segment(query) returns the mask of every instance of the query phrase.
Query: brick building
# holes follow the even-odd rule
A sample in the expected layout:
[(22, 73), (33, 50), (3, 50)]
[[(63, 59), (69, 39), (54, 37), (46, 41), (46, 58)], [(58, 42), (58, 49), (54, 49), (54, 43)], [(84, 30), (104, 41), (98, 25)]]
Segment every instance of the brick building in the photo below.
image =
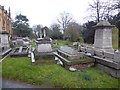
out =
[(12, 34), (12, 30), (11, 17), (10, 9), (9, 7), (9, 12), (3, 8), (5, 7), (0, 5), (0, 48), (4, 48), (2, 47), (7, 48), (9, 48), (9, 42), (11, 38)]

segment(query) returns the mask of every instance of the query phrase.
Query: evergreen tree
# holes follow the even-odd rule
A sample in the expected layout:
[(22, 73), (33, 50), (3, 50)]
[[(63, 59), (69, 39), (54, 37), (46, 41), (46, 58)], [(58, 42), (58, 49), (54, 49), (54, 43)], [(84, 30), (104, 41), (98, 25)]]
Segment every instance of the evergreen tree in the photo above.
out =
[(20, 14), (16, 16), (15, 21), (14, 23), (13, 21), (13, 34), (19, 36), (19, 37), (23, 37), (30, 36), (32, 32), (32, 30), (29, 26), (28, 21), (29, 21), (26, 16)]

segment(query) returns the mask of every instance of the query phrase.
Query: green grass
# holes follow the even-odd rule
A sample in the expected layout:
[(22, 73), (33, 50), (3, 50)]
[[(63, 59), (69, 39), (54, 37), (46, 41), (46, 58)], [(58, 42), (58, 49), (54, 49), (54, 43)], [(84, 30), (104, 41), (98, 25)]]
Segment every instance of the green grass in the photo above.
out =
[[(72, 42), (70, 42), (66, 40), (56, 40), (58, 41), (53, 41), (53, 45), (54, 47), (67, 46), (72, 45)], [(66, 42), (68, 45), (65, 45)]]
[[(3, 61), (2, 66), (2, 74), (4, 78), (13, 79), (21, 81), (26, 82), (37, 85), (49, 85), (53, 87), (70, 88), (117, 88), (118, 86), (118, 80), (106, 74), (100, 74), (100, 70), (99, 70), (96, 68), (91, 68), (85, 69), (79, 72), (73, 72), (68, 71), (62, 67), (58, 65), (54, 64), (52, 65), (34, 66), (31, 65), (31, 61), (30, 58), (7, 58)], [(91, 76), (91, 80), (86, 80), (84, 76), (84, 74), (89, 74)], [(78, 74), (79, 73), (79, 76)]]
[(113, 40), (112, 41), (113, 45), (113, 49), (118, 49), (118, 29), (116, 28), (115, 27), (112, 31), (113, 35), (112, 33), (113, 37)]
[(31, 45), (32, 47), (36, 47), (36, 43), (35, 42), (31, 42)]

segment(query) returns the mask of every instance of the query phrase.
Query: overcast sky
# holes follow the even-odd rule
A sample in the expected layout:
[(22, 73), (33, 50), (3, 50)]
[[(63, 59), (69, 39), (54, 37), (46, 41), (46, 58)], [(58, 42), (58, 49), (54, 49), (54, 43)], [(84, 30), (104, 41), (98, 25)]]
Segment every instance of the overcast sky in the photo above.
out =
[(59, 17), (59, 14), (65, 11), (70, 13), (72, 14), (74, 19), (75, 19), (77, 23), (81, 23), (86, 22), (85, 16), (86, 18), (87, 14), (87, 10), (89, 3), (93, 0), (0, 0), (0, 5), (4, 6), (7, 11), (9, 7), (11, 8), (11, 12), (12, 18), (15, 18), (16, 15), (21, 13), (23, 15), (27, 16), (28, 20), (29, 18), (29, 23), (31, 27), (34, 25), (40, 24), (44, 26), (48, 26), (48, 27), (52, 24), (57, 22), (57, 18)]

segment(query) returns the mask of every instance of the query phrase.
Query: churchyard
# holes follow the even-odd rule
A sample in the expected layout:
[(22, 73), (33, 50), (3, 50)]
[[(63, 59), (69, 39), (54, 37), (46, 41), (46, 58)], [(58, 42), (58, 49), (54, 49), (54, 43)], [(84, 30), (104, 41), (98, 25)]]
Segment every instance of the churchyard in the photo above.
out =
[(94, 45), (87, 45), (83, 43), (75, 42), (71, 42), (59, 40), (54, 40), (53, 42), (50, 38), (46, 37), (46, 32), (45, 30), (41, 31), (40, 38), (36, 38), (38, 39), (32, 41), (28, 40), (27, 41), (21, 38), (17, 38), (17, 40), (13, 42), (12, 43), (11, 53), (9, 50), (5, 55), (1, 56), (2, 73), (2, 77), (7, 79), (16, 80), (16, 81), (29, 83), (34, 85), (57, 88), (119, 88), (120, 80), (120, 58), (119, 60), (120, 53), (118, 49), (117, 50), (115, 45), (115, 49), (112, 49), (112, 33), (111, 28), (114, 26), (110, 25), (107, 21), (102, 21), (95, 26), (96, 30), (95, 36), (95, 40)]

